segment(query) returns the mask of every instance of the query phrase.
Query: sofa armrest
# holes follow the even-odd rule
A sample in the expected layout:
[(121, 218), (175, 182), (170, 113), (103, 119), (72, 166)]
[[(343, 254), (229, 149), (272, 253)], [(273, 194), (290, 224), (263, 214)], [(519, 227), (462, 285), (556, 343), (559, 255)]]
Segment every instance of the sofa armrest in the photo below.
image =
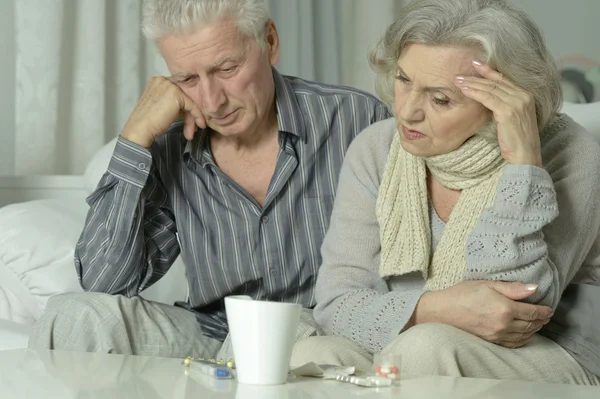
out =
[(31, 331), (31, 327), (13, 322), (8, 320), (4, 320), (0, 319), (0, 350), (5, 350), (27, 348), (28, 341)]

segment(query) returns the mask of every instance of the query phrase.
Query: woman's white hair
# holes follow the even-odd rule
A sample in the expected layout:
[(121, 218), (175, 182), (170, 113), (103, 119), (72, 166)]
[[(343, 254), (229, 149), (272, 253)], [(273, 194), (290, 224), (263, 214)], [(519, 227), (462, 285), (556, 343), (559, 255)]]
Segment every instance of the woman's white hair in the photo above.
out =
[(432, 46), (442, 46), (446, 45), (472, 47), (480, 49), (480, 60), (487, 63), (523, 89), (531, 93), (535, 100), (538, 125), (540, 132), (551, 122), (562, 104), (562, 93), (560, 85), (560, 77), (554, 61), (547, 48), (541, 31), (525, 12), (503, 0), (416, 0), (403, 8), (399, 17), (386, 31), (384, 35), (369, 56), (370, 63), (377, 75), (376, 89), (381, 98), (390, 105), (394, 102), (394, 86), (397, 70), (397, 62), (405, 46), (410, 43), (416, 43)]
[(143, 17), (142, 30), (145, 37), (155, 40), (173, 34), (185, 34), (190, 33), (204, 25), (222, 19), (230, 19), (238, 28), (241, 34), (254, 39), (262, 49), (265, 45), (266, 24), (270, 18), (264, 0), (143, 0), (142, 13)]

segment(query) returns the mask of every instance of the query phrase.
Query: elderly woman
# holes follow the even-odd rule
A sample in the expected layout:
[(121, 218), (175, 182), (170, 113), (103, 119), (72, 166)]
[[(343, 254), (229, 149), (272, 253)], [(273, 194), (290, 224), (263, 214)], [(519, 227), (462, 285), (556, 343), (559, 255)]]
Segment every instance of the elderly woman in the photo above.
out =
[(599, 283), (594, 277), (600, 270), (600, 149), (594, 139), (568, 116), (558, 113), (562, 99), (558, 73), (537, 26), (521, 11), (501, 0), (425, 0), (412, 2), (386, 32), (371, 56), (371, 63), (378, 75), (380, 95), (394, 105), (395, 118), (373, 124), (357, 137), (345, 157), (330, 226), (322, 248), (323, 262), (317, 282), (315, 319), (330, 337), (313, 337), (300, 342), (294, 350), (293, 363), (309, 362), (346, 364), (368, 369), (376, 352), (402, 354), (402, 376), (445, 375), (598, 384), (600, 379), (554, 341), (537, 333), (551, 318), (569, 283)]

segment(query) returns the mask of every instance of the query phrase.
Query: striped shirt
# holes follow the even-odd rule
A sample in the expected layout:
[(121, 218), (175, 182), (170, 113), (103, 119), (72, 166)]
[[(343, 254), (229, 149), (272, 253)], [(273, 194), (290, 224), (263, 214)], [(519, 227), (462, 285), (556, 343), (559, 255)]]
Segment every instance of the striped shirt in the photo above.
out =
[(148, 149), (119, 138), (107, 171), (87, 201), (90, 207), (85, 226), (75, 251), (75, 263), (81, 284), (84, 290), (134, 296), (160, 279), (180, 254), (186, 267), (189, 289), (188, 303), (176, 303), (194, 312), (205, 334), (223, 340), (228, 332), (223, 299), (229, 295), (248, 295), (256, 299), (299, 303), (308, 308), (315, 306), (314, 287), (318, 268), (321, 262), (320, 248), (329, 223), (339, 173), (345, 152), (356, 135), (371, 124), (391, 116), (386, 106), (371, 95), (349, 88), (320, 84), (282, 75), (273, 69), (280, 147), (276, 165), (263, 206), (259, 206), (254, 199), (215, 165), (204, 131), (189, 142), (182, 136), (182, 122), (177, 122)]

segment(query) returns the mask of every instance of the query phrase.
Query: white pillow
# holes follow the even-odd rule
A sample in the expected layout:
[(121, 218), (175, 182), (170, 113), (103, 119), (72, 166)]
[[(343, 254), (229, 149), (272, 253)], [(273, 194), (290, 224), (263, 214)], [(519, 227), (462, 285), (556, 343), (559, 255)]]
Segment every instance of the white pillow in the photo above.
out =
[(87, 193), (90, 194), (95, 190), (100, 180), (104, 174), (106, 172), (116, 145), (117, 138), (115, 138), (101, 148), (92, 158), (88, 164), (84, 173), (84, 185)]
[(28, 343), (28, 339), (31, 333), (31, 326), (16, 323), (6, 320), (0, 320), (0, 351), (6, 350), (27, 348)]
[(49, 199), (8, 205), (0, 209), (0, 319), (8, 319), (19, 323), (30, 324), (39, 318), (50, 296), (58, 293), (81, 291), (73, 261), (75, 245), (83, 227), (87, 210), (87, 204), (79, 199), (67, 200)]

